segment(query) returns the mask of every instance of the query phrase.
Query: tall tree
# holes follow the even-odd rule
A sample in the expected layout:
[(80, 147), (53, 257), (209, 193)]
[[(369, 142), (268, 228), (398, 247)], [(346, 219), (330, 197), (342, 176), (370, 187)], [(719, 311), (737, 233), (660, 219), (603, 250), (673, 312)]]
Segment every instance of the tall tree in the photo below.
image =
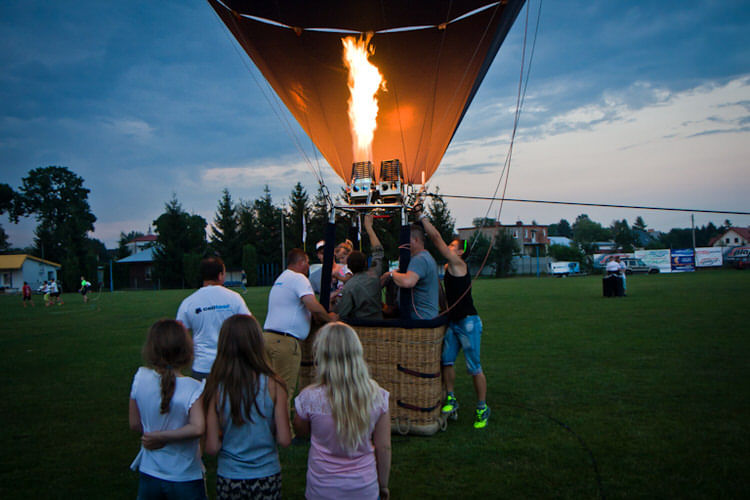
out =
[[(297, 182), (290, 195), (288, 205), (285, 211), (286, 225), (285, 239), (287, 248), (303, 248), (302, 236), (303, 230), (303, 218), (308, 218), (309, 204), (309, 198), (307, 193), (300, 182)], [(316, 241), (312, 241), (312, 249)]]
[(50, 166), (33, 169), (22, 181), (15, 204), (14, 216), (16, 221), (19, 215), (34, 215), (38, 223), (35, 233), (35, 243), (38, 254), (43, 258), (61, 263), (63, 267), (63, 283), (67, 290), (75, 289), (81, 274), (91, 276), (95, 269), (90, 269), (91, 264), (87, 257), (89, 250), (87, 232), (93, 231), (96, 218), (92, 213), (87, 199), (90, 190), (84, 187), (84, 180), (66, 167)]
[(610, 227), (611, 234), (619, 249), (625, 252), (632, 252), (634, 248), (634, 244), (636, 243), (635, 235), (629, 226), (627, 220), (623, 219), (624, 220), (615, 220)]
[(315, 254), (314, 245), (324, 238), (325, 228), (329, 217), (327, 200), (322, 186), (319, 186), (312, 203), (309, 217), (307, 223), (307, 229), (308, 233), (307, 240), (309, 242), (307, 251), (311, 256)]
[[(7, 184), (0, 183), (0, 216), (7, 211), (10, 212), (12, 208), (15, 194), (11, 187)], [(8, 240), (8, 235), (0, 224), (0, 252), (4, 252), (10, 249), (10, 244)]]
[[(205, 228), (207, 223), (201, 216), (186, 213), (174, 195), (172, 199), (165, 204), (165, 212), (158, 217), (153, 223), (157, 234), (157, 244), (154, 254), (155, 261), (154, 265), (156, 277), (160, 280), (162, 287), (180, 287), (191, 280), (186, 281), (185, 262), (194, 262), (196, 256), (201, 257), (205, 254), (207, 248)], [(193, 276), (194, 269), (190, 269), (187, 274), (189, 278)]]
[(236, 208), (238, 223), (238, 238), (242, 246), (249, 244), (255, 245), (257, 236), (257, 218), (254, 203), (252, 202), (241, 201)]
[(280, 265), (282, 261), (281, 250), (281, 209), (273, 205), (273, 201), (269, 188), (267, 184), (264, 188), (264, 195), (260, 198), (255, 200), (254, 205), (258, 225), (256, 241), (253, 243), (257, 250), (258, 262), (261, 264), (276, 264)]
[(637, 216), (637, 217), (632, 227), (634, 229), (642, 231), (646, 231), (647, 226), (644, 220), (641, 216)]
[(512, 256), (518, 252), (518, 245), (515, 239), (509, 232), (501, 230), (496, 233), (495, 242), (493, 246), (492, 255), (495, 266), (495, 277), (504, 277), (510, 274), (512, 267)]
[(558, 236), (572, 238), (573, 234), (572, 229), (569, 223), (566, 219), (561, 219), (558, 223), (549, 225), (549, 236)]
[(603, 227), (600, 223), (592, 221), (586, 214), (581, 214), (576, 219), (572, 227), (573, 239), (580, 244), (589, 244), (593, 242), (610, 240), (611, 234), (609, 230)]
[(225, 188), (222, 193), (222, 197), (219, 203), (212, 227), (212, 233), (210, 239), (211, 249), (220, 256), (228, 269), (236, 269), (241, 267), (242, 251), (242, 243), (240, 240), (237, 212), (228, 189)]

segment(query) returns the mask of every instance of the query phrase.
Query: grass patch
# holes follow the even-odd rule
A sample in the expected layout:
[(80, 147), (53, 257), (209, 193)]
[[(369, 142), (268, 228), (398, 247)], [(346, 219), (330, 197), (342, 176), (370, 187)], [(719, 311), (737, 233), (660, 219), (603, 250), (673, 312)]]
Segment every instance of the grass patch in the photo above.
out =
[[(684, 274), (628, 277), (628, 298), (603, 299), (599, 277), (479, 280), (473, 295), (484, 324), (482, 362), (488, 381), (488, 402), (493, 409), (489, 427), (481, 432), (471, 428), (474, 397), (462, 356), (457, 363), (457, 395), (462, 406), (458, 420), (431, 438), (393, 436), (392, 497), (441, 498), (448, 496), (595, 498), (600, 492), (589, 449), (595, 460), (606, 497), (670, 497), (693, 498), (743, 497), (750, 486), (750, 392), (745, 385), (750, 378), (750, 330), (745, 307), (750, 297), (750, 274), (729, 270)], [(86, 306), (77, 295), (66, 295), (63, 307), (23, 309), (18, 296), (0, 296), (0, 364), (3, 368), (0, 447), (0, 498), (133, 498), (138, 476), (127, 468), (139, 448), (139, 439), (127, 428), (127, 401), (133, 374), (141, 364), (140, 349), (150, 323), (161, 317), (173, 317), (187, 290), (103, 293)], [(307, 453), (305, 446), (281, 450), (285, 498), (303, 498)], [(266, 313), (268, 288), (253, 288), (245, 296), (249, 309), (262, 320)], [(215, 460), (207, 459), (210, 496), (215, 490)]]

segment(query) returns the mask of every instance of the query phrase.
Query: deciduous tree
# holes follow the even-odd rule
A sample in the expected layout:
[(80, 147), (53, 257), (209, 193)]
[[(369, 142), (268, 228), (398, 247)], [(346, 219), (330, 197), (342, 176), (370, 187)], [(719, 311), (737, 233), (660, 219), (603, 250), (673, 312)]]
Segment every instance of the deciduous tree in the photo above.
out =
[[(157, 244), (154, 254), (155, 261), (154, 265), (155, 275), (160, 281), (162, 287), (177, 287), (184, 286), (186, 282), (186, 275), (184, 266), (187, 254), (197, 255), (201, 257), (206, 253), (207, 248), (205, 228), (207, 223), (201, 216), (185, 212), (175, 196), (165, 204), (165, 212), (158, 217), (153, 223), (157, 234)], [(188, 278), (191, 278), (193, 270), (190, 270)]]
[(96, 218), (91, 211), (88, 201), (89, 189), (84, 187), (84, 180), (66, 167), (50, 166), (33, 169), (23, 179), (14, 204), (14, 215), (15, 221), (21, 215), (34, 215), (38, 223), (35, 233), (35, 244), (38, 255), (46, 259), (58, 262), (63, 265), (63, 283), (67, 290), (75, 289), (80, 275), (93, 276), (96, 270), (96, 264), (89, 259), (90, 249), (87, 234), (94, 229)]

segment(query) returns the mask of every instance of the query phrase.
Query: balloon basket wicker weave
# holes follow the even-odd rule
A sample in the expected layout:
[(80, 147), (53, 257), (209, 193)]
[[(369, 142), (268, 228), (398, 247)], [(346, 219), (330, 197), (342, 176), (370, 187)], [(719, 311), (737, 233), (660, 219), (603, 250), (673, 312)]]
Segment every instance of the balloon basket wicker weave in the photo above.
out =
[[(441, 354), (443, 338), (446, 328), (445, 324), (428, 327), (407, 327), (390, 325), (386, 326), (372, 326), (352, 325), (358, 334), (364, 350), (364, 357), (371, 375), (390, 395), (389, 403), (392, 433), (429, 436), (435, 434), (443, 425), (440, 412), (443, 394), (441, 374)], [(303, 342), (299, 384), (300, 390), (314, 381), (315, 374), (311, 347), (318, 329), (314, 328), (307, 340)]]

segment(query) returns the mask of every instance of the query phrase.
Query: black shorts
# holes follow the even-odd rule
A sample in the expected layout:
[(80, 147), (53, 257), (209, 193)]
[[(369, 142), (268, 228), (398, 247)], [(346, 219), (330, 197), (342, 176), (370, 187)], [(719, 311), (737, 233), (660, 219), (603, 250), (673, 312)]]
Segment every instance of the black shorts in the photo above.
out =
[(83, 288), (80, 293), (85, 296), (90, 290), (91, 287), (89, 286), (87, 286)]
[(32, 298), (31, 295), (23, 295), (23, 301), (31, 301)]
[(49, 294), (53, 297), (59, 297), (61, 293), (60, 291), (56, 291), (58, 292), (51, 293)]

